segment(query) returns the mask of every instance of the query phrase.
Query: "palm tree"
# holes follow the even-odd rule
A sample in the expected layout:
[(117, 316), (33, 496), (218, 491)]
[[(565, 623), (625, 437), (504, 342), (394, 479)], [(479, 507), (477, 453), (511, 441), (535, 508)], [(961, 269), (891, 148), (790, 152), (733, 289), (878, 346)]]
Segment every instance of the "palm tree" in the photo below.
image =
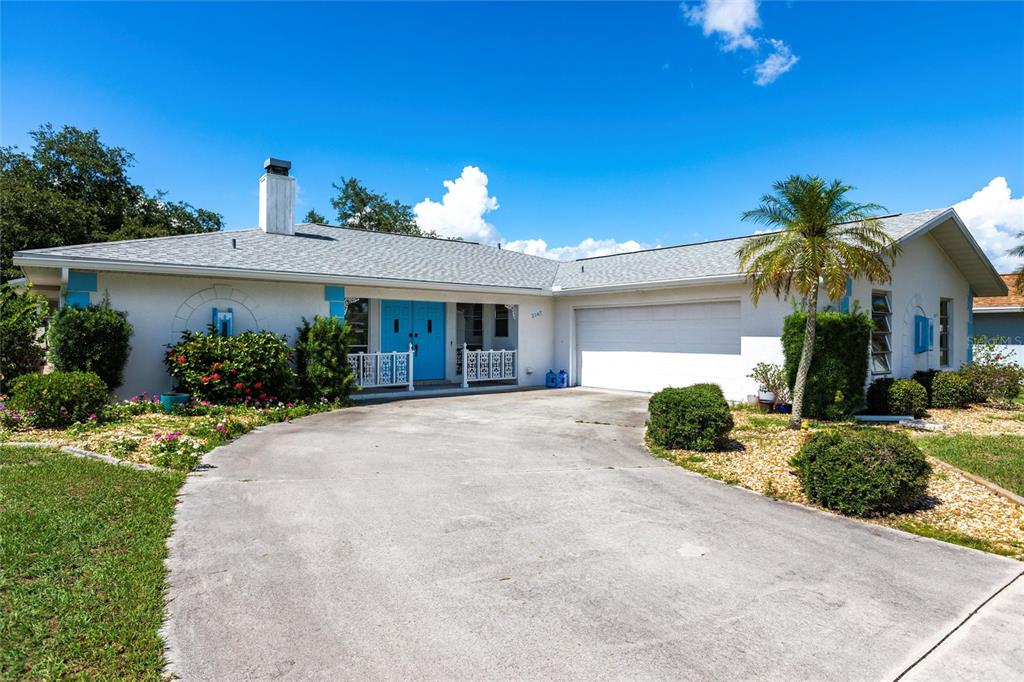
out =
[[(1018, 293), (1024, 294), (1024, 266), (1021, 266), (1016, 273), (1015, 287)], [(1019, 257), (1024, 257), (1024, 241), (1023, 242), (1008, 252), (1008, 255)], [(1024, 232), (1019, 232), (1016, 237), (1023, 240), (1024, 239)]]
[(828, 183), (818, 176), (794, 176), (773, 184), (773, 193), (764, 195), (757, 209), (744, 212), (742, 218), (778, 229), (746, 239), (737, 251), (741, 267), (751, 285), (751, 298), (756, 307), (760, 296), (770, 291), (777, 296), (788, 296), (792, 289), (801, 297), (807, 315), (803, 346), (793, 394), (793, 407), (790, 428), (801, 428), (804, 394), (813, 351), (819, 290), (823, 290), (831, 300), (839, 300), (845, 293), (847, 278), (868, 277), (873, 283), (891, 280), (891, 269), (900, 248), (882, 228), (874, 216), (885, 209), (877, 204), (858, 204), (845, 197), (854, 188), (837, 180)]

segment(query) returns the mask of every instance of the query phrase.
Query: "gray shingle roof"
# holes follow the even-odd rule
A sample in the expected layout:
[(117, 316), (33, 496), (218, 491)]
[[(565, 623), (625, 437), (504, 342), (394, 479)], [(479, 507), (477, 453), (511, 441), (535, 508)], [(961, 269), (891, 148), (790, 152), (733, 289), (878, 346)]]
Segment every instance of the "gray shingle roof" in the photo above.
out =
[[(606, 256), (561, 263), (554, 284), (566, 290), (691, 279), (739, 274), (739, 263), (735, 252), (749, 236)], [(948, 209), (937, 209), (886, 217), (881, 220), (883, 228), (895, 240), (899, 240)]]
[[(115, 261), (161, 265), (297, 273), (338, 277), (351, 277), (535, 289), (549, 289), (559, 264), (551, 260), (473, 243), (413, 237), (320, 225), (304, 224), (297, 227), (295, 236), (267, 234), (258, 229), (58, 247), (19, 252), (28, 255), (45, 255), (65, 258)], [(232, 248), (232, 240), (236, 240), (237, 248)]]
[[(342, 278), (348, 277), (543, 290), (566, 290), (680, 280), (739, 274), (736, 250), (748, 236), (560, 263), (552, 260), (468, 242), (429, 239), (312, 224), (299, 225), (295, 236), (266, 234), (258, 229), (58, 247), (19, 252), (14, 255), (39, 256), (65, 261), (84, 260), (187, 267), (205, 267), (228, 270), (286, 273)], [(885, 217), (881, 223), (894, 239), (900, 240), (948, 208)]]

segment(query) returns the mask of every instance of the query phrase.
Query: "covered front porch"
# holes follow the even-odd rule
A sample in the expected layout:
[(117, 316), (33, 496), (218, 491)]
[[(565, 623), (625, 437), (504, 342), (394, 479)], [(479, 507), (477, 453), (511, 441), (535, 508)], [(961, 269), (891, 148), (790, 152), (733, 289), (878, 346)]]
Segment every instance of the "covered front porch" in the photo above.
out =
[[(397, 391), (446, 391), (494, 386), (515, 386), (519, 384), (519, 306), (513, 303), (485, 303), (361, 297), (344, 299), (344, 316), (353, 333), (348, 357), (363, 395), (368, 396)], [(337, 316), (340, 312), (332, 302), (331, 313)]]

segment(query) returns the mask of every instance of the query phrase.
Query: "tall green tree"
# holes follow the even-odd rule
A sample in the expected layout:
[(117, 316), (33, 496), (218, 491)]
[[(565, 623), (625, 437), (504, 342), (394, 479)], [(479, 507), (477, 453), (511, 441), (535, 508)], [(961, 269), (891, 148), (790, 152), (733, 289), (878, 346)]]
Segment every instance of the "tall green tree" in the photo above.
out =
[(831, 300), (839, 300), (845, 293), (847, 277), (865, 277), (874, 282), (890, 281), (892, 267), (900, 248), (882, 228), (875, 215), (884, 209), (880, 205), (855, 203), (845, 196), (855, 188), (836, 179), (829, 183), (819, 177), (794, 175), (773, 184), (773, 192), (763, 196), (758, 207), (742, 214), (742, 219), (773, 227), (774, 231), (752, 237), (744, 241), (737, 251), (741, 269), (746, 275), (751, 287), (751, 298), (755, 306), (765, 292), (787, 297), (792, 290), (799, 295), (807, 315), (801, 356), (794, 388), (791, 428), (800, 428), (808, 373), (813, 353), (819, 292), (823, 291)]
[(412, 207), (397, 200), (389, 201), (386, 195), (374, 192), (362, 185), (358, 179), (341, 177), (340, 184), (332, 184), (338, 193), (330, 202), (336, 211), (339, 225), (375, 231), (420, 236), (437, 236), (432, 233), (425, 233), (417, 225)]
[(221, 215), (181, 202), (169, 201), (162, 192), (150, 193), (130, 180), (128, 170), (133, 164), (133, 154), (120, 147), (112, 147), (102, 143), (98, 130), (83, 130), (69, 125), (59, 129), (47, 124), (30, 133), (34, 143), (27, 154), (13, 147), (0, 148), (0, 253), (0, 275), (5, 279), (19, 275), (12, 262), (13, 251), (111, 240), (217, 231), (223, 227)]
[(7, 283), (0, 283), (0, 393), (5, 393), (11, 380), (20, 375), (38, 371), (42, 366), (45, 355), (45, 349), (41, 341), (41, 332), (49, 309), (45, 298), (31, 291), (31, 286), (14, 288)]

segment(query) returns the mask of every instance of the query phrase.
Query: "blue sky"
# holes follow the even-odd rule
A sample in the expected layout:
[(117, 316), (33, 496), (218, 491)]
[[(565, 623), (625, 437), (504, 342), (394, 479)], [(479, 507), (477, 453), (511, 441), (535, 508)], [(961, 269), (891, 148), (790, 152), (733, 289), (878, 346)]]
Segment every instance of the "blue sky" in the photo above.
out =
[[(300, 189), (299, 214), (312, 207), (330, 216), (331, 181), (344, 174), (411, 204), (443, 201), (446, 180), (457, 180), (446, 203), (421, 207), (424, 218), (450, 235), (518, 242), (517, 247), (560, 256), (641, 245), (672, 244), (752, 232), (738, 217), (777, 179), (796, 172), (843, 178), (859, 188), (855, 198), (881, 203), (894, 212), (956, 204), (985, 189), (966, 209), (979, 240), (996, 257), (1015, 229), (1024, 229), (1024, 3), (764, 3), (742, 0), (681, 7), (678, 3), (456, 4), (104, 4), (2, 4), (2, 143), (27, 147), (27, 131), (44, 122), (99, 128), (106, 143), (124, 146), (137, 155), (132, 177), (147, 187), (223, 214), (230, 229), (256, 223), (258, 178), (264, 156), (290, 158)], [(774, 57), (777, 79), (767, 84), (756, 66)], [(610, 242), (558, 252), (589, 238)]]

